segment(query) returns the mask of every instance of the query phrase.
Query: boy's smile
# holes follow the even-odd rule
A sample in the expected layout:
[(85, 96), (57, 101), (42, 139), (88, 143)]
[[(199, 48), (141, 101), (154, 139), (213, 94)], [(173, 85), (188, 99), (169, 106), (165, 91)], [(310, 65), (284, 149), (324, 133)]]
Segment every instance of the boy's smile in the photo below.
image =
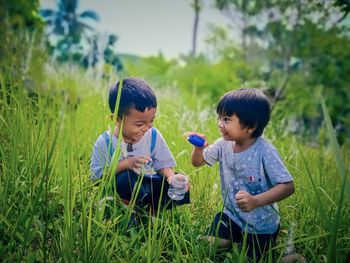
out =
[(218, 124), (219, 130), (222, 135), (223, 138), (228, 141), (235, 141), (237, 146), (241, 149), (236, 149), (239, 150), (244, 150), (245, 148), (250, 146), (255, 140), (256, 139), (251, 137), (252, 134), (255, 129), (256, 128), (252, 128), (246, 127), (240, 123), (240, 121), (236, 114), (231, 115), (233, 116), (219, 116), (218, 120)]
[[(146, 108), (145, 112), (141, 112), (131, 108), (127, 115), (124, 116), (123, 130), (122, 132), (124, 141), (127, 143), (133, 144), (139, 141), (150, 128), (152, 128), (153, 124), (156, 114), (157, 108)], [(120, 118), (117, 121), (117, 126), (119, 129), (120, 123)]]

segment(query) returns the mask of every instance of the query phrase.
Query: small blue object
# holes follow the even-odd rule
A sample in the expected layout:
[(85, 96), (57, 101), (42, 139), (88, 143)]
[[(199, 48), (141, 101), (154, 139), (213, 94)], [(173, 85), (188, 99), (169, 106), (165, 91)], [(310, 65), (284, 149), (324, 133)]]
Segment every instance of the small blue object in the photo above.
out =
[(203, 147), (205, 143), (205, 141), (202, 137), (195, 135), (190, 135), (188, 139), (188, 141), (192, 144), (197, 147)]

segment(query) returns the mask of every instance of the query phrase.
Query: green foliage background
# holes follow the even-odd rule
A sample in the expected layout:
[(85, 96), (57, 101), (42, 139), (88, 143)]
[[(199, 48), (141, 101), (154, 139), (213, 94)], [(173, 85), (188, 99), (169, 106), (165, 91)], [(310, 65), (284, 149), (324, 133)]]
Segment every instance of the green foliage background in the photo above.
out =
[[(288, 82), (281, 96), (274, 100), (284, 74), (282, 65), (283, 55), (277, 46), (264, 50), (255, 45), (247, 46), (245, 52), (230, 40), (224, 28), (213, 28), (208, 42), (213, 51), (213, 58), (202, 54), (197, 56), (183, 55), (180, 59), (168, 60), (161, 54), (149, 57), (123, 56), (124, 71), (118, 77), (107, 65), (102, 72), (86, 70), (71, 64), (58, 65), (50, 62), (41, 38), (43, 24), (38, 16), (38, 1), (5, 2), (1, 10), (0, 67), (0, 230), (0, 262), (51, 262), (62, 261), (85, 262), (246, 262), (245, 254), (236, 245), (229, 251), (222, 251), (197, 240), (197, 236), (203, 233), (217, 211), (221, 210), (220, 186), (218, 167), (197, 169), (190, 165), (191, 148), (183, 134), (188, 131), (198, 131), (206, 134), (210, 143), (219, 137), (216, 125), (215, 107), (218, 100), (225, 92), (242, 86), (259, 87), (273, 100), (273, 117), (264, 134), (277, 148), (295, 179), (296, 194), (280, 203), (282, 219), (281, 229), (276, 250), (280, 261), (290, 240), (294, 241), (295, 251), (311, 262), (347, 262), (350, 254), (348, 170), (349, 164), (349, 66), (350, 50), (348, 28), (336, 28), (324, 31), (309, 23), (293, 33), (295, 63), (290, 64)], [(139, 230), (126, 228), (131, 211), (113, 203), (98, 203), (109, 189), (105, 181), (98, 188), (89, 181), (89, 161), (93, 144), (99, 134), (113, 124), (108, 119), (107, 95), (108, 87), (124, 76), (139, 76), (145, 78), (155, 89), (160, 103), (155, 125), (163, 134), (177, 161), (179, 170), (190, 175), (192, 204), (172, 211), (164, 212), (155, 219), (148, 218)], [(333, 130), (320, 103), (322, 93), (341, 146), (332, 137)], [(279, 36), (281, 26), (272, 24), (272, 32)], [(292, 120), (298, 122), (293, 130)]]

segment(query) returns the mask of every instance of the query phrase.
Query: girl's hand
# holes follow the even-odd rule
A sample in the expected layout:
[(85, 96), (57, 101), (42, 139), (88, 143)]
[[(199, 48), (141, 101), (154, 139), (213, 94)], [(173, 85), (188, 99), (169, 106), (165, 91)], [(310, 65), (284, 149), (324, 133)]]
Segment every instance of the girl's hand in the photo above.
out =
[(126, 165), (127, 169), (131, 170), (138, 174), (139, 174), (141, 169), (144, 165), (146, 163), (152, 160), (149, 156), (130, 156), (132, 157), (128, 157), (124, 160), (126, 161)]
[(239, 209), (240, 209), (244, 212), (248, 212), (256, 208), (257, 207), (256, 203), (255, 198), (254, 196), (245, 191), (239, 190), (235, 196), (236, 200), (236, 203)]

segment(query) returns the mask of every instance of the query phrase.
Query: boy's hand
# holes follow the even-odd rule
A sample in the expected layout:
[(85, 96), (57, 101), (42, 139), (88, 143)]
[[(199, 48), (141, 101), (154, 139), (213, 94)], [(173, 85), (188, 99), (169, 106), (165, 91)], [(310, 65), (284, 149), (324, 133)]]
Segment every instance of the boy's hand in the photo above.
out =
[(240, 191), (239, 190), (235, 196), (236, 200), (236, 203), (239, 209), (240, 209), (244, 212), (248, 212), (256, 208), (257, 207), (256, 202), (254, 196), (245, 191), (241, 191), (243, 190)]
[[(187, 185), (186, 183), (185, 191), (188, 192), (190, 188), (190, 186), (189, 177), (185, 175), (178, 173), (177, 172), (176, 176), (184, 177), (188, 177), (183, 179), (186, 180), (187, 180)], [(167, 177), (167, 181), (169, 184), (170, 186), (171, 184), (171, 183), (175, 174), (170, 175), (172, 176)]]
[(194, 145), (195, 148), (202, 149), (208, 146), (209, 144), (207, 142), (206, 136), (203, 134), (195, 132), (187, 132), (186, 134), (188, 140), (189, 138), (189, 137), (193, 135), (197, 136), (201, 138), (205, 141), (203, 147), (198, 147)]
[(140, 173), (140, 171), (144, 164), (152, 160), (149, 156), (132, 156), (125, 159), (126, 163), (126, 165), (127, 169), (131, 170), (138, 174)]

